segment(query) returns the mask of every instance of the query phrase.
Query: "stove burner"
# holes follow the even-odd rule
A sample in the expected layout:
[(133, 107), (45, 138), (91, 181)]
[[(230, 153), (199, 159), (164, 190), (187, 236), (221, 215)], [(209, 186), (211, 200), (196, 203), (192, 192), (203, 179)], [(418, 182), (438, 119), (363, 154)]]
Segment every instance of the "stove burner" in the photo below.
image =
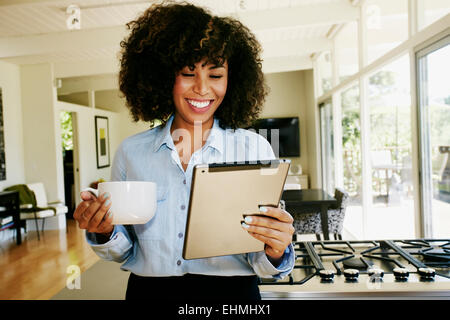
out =
[(436, 262), (450, 262), (450, 250), (444, 248), (438, 247), (434, 247), (425, 249), (419, 251), (422, 255), (425, 261)]
[(343, 261), (342, 260), (343, 265), (345, 268), (354, 269), (363, 270), (367, 269), (368, 265), (359, 258), (350, 258), (352, 259), (347, 259)]

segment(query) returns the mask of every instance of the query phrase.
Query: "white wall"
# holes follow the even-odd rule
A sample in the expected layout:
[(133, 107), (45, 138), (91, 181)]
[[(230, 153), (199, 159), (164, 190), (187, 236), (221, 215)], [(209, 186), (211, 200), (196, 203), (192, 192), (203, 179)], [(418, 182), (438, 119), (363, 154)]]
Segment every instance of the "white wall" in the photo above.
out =
[[(25, 183), (42, 182), (45, 187), (48, 201), (64, 201), (64, 191), (63, 168), (61, 146), (61, 138), (59, 132), (59, 117), (55, 110), (56, 96), (56, 89), (54, 85), (53, 66), (47, 63), (42, 64), (24, 65), (20, 67), (23, 131), (24, 160), (25, 176)], [(66, 224), (65, 215), (60, 215), (46, 220), (47, 229), (64, 229)], [(27, 222), (30, 228), (34, 228), (34, 223)]]
[(25, 179), (24, 159), (22, 111), (20, 80), (20, 70), (18, 66), (0, 61), (0, 87), (2, 88), (4, 137), (6, 164), (6, 180), (0, 182), (0, 190), (12, 185), (24, 183)]
[[(89, 186), (92, 182), (102, 178), (108, 181), (111, 176), (111, 167), (97, 169), (96, 163), (95, 136), (95, 115), (107, 116), (109, 120), (110, 148), (110, 160), (111, 166), (117, 148), (122, 141), (127, 137), (142, 131), (148, 130), (149, 125), (142, 122), (134, 123), (125, 105), (125, 101), (120, 95), (118, 90), (101, 90), (95, 92), (95, 108), (87, 107), (88, 101), (82, 100), (84, 105), (77, 104), (79, 100), (75, 94), (67, 95), (60, 97), (66, 101), (57, 101), (57, 109), (60, 111), (67, 111), (77, 113), (78, 129), (78, 144), (79, 160), (80, 190)], [(78, 204), (80, 200), (78, 196), (79, 190), (75, 190), (76, 202)]]
[(307, 125), (306, 110), (307, 106), (306, 99), (307, 92), (305, 90), (303, 71), (295, 71), (291, 72), (273, 73), (266, 75), (266, 80), (270, 90), (260, 116), (263, 118), (276, 117), (299, 117), (300, 125), (300, 157), (290, 157), (292, 165), (300, 164), (302, 168), (303, 174), (309, 174), (308, 156), (309, 152), (307, 134)]
[[(123, 126), (124, 119), (119, 113), (68, 103), (67, 102), (57, 101), (56, 106), (58, 112), (67, 111), (76, 113), (78, 132), (78, 142), (80, 189), (86, 188), (93, 182), (101, 178), (107, 181), (111, 178), (111, 167), (97, 169), (95, 134), (95, 116), (104, 116), (108, 118), (110, 143), (110, 165), (112, 165), (113, 158), (118, 146), (123, 139), (120, 127)], [(77, 205), (79, 202), (79, 190), (75, 190)]]
[(61, 156), (56, 144), (57, 138), (57, 119), (55, 113), (55, 99), (53, 89), (53, 85), (52, 68), (50, 64), (37, 64), (35, 65), (27, 65), (21, 66), (21, 78), (23, 123), (25, 166), (25, 172), (27, 183), (38, 182), (43, 182), (46, 188), (48, 200), (51, 201), (63, 200), (64, 198), (62, 179), (58, 167), (62, 168), (62, 157), (60, 165), (58, 155)]
[(96, 106), (99, 108), (103, 108), (112, 110), (117, 112), (120, 116), (122, 120), (119, 125), (120, 134), (123, 139), (127, 137), (135, 134), (150, 129), (149, 124), (141, 121), (137, 122), (137, 123), (133, 121), (128, 109), (126, 106), (125, 98), (123, 98), (118, 90), (99, 90), (101, 91), (96, 91), (95, 96)]

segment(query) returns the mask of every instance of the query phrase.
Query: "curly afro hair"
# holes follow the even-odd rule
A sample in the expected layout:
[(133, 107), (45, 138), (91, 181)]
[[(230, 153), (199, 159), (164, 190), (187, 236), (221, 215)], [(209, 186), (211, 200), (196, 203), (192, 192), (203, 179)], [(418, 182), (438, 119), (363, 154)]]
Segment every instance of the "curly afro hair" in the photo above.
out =
[(122, 54), (119, 76), (119, 88), (126, 98), (126, 102), (134, 121), (142, 120), (154, 124), (154, 120), (160, 120), (164, 125), (175, 109), (172, 92), (176, 75), (183, 67), (193, 65), (205, 58), (208, 62), (220, 65), (226, 60), (228, 64), (228, 80), (227, 91), (223, 101), (214, 114), (222, 128), (249, 127), (257, 118), (268, 91), (261, 68), (261, 46), (248, 28), (234, 18), (214, 16), (205, 9), (186, 3), (165, 2), (161, 4), (153, 5), (134, 21), (129, 22), (127, 26), (131, 31), (128, 37), (121, 41)]

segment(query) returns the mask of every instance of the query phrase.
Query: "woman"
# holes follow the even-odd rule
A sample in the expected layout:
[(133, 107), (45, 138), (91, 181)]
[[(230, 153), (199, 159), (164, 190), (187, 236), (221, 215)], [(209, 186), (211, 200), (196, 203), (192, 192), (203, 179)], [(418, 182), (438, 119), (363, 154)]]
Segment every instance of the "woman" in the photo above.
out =
[(156, 216), (145, 225), (123, 226), (111, 224), (111, 218), (107, 213), (112, 201), (106, 193), (97, 198), (86, 192), (81, 193), (82, 201), (73, 213), (81, 228), (87, 230), (87, 241), (102, 259), (123, 262), (122, 269), (131, 271), (125, 298), (199, 299), (212, 298), (261, 299), (256, 277), (282, 278), (292, 271), (295, 256), (291, 243), (293, 231), (292, 218), (287, 212), (278, 208), (263, 208), (265, 216), (248, 217), (243, 226), (253, 237), (265, 243), (265, 250), (261, 252), (191, 260), (181, 259), (193, 165), (200, 163), (261, 160), (274, 159), (274, 154), (267, 140), (252, 132), (237, 128), (251, 124), (257, 117), (266, 94), (260, 58), (260, 46), (248, 29), (235, 19), (215, 17), (201, 8), (188, 4), (165, 4), (152, 6), (135, 21), (128, 24), (132, 34), (121, 43), (123, 49), (119, 79), (120, 89), (126, 97), (127, 104), (135, 121), (162, 122), (160, 126), (125, 139), (116, 152), (112, 169), (112, 181), (129, 180), (153, 181), (157, 183), (158, 201)]

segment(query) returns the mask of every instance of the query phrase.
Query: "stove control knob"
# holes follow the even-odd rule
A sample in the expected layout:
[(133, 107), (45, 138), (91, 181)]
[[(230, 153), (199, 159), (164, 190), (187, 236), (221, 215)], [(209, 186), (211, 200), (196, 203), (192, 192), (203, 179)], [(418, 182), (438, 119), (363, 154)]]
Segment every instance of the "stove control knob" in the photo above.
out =
[(436, 273), (434, 269), (426, 267), (422, 268), (419, 268), (418, 270), (420, 277), (421, 280), (424, 281), (433, 281), (435, 277)]
[(344, 272), (344, 274), (346, 281), (350, 281), (352, 282), (357, 281), (359, 274), (359, 270), (355, 269), (345, 269)]
[(404, 268), (400, 268), (398, 267), (393, 269), (393, 273), (397, 281), (407, 281), (409, 276), (409, 272), (408, 269)]
[(384, 270), (383, 270), (379, 268), (372, 268), (368, 270), (368, 274), (371, 279), (382, 279), (384, 276)]
[(322, 269), (324, 270), (320, 270), (319, 273), (321, 280), (321, 281), (326, 282), (332, 282), (335, 274), (333, 270), (327, 269)]

